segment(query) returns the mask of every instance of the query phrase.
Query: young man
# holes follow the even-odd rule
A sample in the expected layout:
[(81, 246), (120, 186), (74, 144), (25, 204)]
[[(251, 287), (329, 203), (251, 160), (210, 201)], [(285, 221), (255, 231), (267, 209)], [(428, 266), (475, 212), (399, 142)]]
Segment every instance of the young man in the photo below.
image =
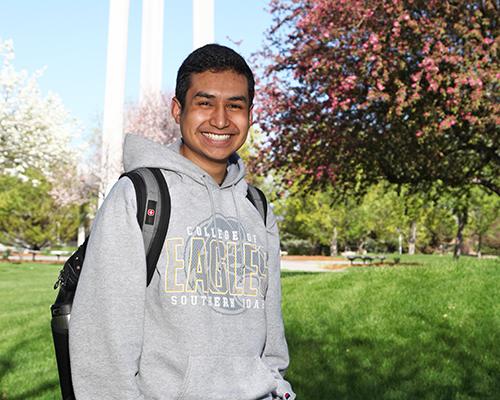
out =
[(283, 375), (289, 363), (281, 312), (279, 240), (275, 217), (268, 207), (267, 224), (248, 199), (244, 165), (235, 153), (244, 143), (251, 123), (254, 80), (251, 70), (241, 56), (229, 48), (213, 44), (202, 47), (188, 56), (179, 69), (172, 113), (182, 132), (182, 139), (167, 147), (130, 134), (125, 138), (124, 165), (126, 171), (146, 166), (161, 168), (167, 182), (171, 198), (171, 216), (166, 240), (150, 285), (146, 288), (145, 252), (142, 235), (136, 217), (136, 199), (133, 185), (129, 179), (119, 179), (98, 212), (91, 234), (84, 265), (74, 301), (70, 327), (70, 346), (72, 377), (77, 400), (115, 399), (220, 400), (294, 399), (295, 395)]

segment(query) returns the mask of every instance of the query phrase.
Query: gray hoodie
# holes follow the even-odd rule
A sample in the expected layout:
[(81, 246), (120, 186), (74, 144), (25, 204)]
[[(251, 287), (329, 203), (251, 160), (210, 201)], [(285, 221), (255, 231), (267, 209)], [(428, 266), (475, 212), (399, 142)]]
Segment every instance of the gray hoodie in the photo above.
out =
[(282, 377), (289, 363), (281, 311), (279, 239), (275, 217), (269, 207), (266, 226), (258, 211), (248, 200), (244, 166), (236, 155), (229, 161), (225, 181), (219, 186), (210, 175), (180, 154), (180, 140), (168, 148), (137, 136), (127, 135), (124, 147), (124, 167), (126, 171), (146, 166), (161, 168), (168, 184), (172, 206), (168, 233), (150, 286), (146, 288), (145, 254), (142, 236), (136, 217), (136, 199), (133, 185), (129, 179), (119, 179), (98, 211), (91, 233), (84, 264), (74, 301), (70, 326), (70, 346), (72, 377), (77, 400), (117, 399), (198, 400), (248, 400), (282, 398), (295, 399), (290, 384)]

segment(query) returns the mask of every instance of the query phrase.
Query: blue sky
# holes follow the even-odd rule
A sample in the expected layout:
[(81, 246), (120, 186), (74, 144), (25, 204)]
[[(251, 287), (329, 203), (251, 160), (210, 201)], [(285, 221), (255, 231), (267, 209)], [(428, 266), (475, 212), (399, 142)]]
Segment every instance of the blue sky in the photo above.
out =
[[(13, 39), (16, 53), (15, 67), (33, 72), (43, 67), (47, 68), (39, 82), (43, 92), (53, 91), (59, 95), (69, 112), (81, 121), (86, 132), (98, 126), (98, 118), (102, 113), (104, 94), (109, 0), (2, 0), (0, 11), (0, 39)], [(265, 30), (271, 25), (271, 17), (265, 10), (269, 0), (215, 0), (215, 38), (218, 43), (231, 46), (246, 57), (261, 48)], [(163, 86), (164, 90), (174, 90), (177, 67), (192, 49), (192, 0), (165, 0)], [(127, 76), (126, 81), (126, 101), (137, 101), (139, 88), (140, 38), (142, 0), (130, 0)], [(242, 42), (238, 48), (226, 38)]]

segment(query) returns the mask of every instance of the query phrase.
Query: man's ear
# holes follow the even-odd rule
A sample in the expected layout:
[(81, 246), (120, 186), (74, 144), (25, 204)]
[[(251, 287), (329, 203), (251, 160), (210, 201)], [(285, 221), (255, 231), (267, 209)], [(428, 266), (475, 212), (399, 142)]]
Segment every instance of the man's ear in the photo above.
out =
[(180, 103), (178, 99), (175, 97), (172, 98), (171, 107), (171, 113), (173, 117), (177, 124), (180, 124), (180, 117), (182, 112), (182, 108)]

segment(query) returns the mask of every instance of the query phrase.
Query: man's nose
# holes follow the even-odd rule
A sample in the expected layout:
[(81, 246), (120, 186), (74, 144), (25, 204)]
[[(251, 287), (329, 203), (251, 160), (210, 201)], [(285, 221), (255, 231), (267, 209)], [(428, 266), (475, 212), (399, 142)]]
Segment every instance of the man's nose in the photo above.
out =
[(216, 105), (211, 116), (210, 123), (212, 126), (217, 128), (218, 129), (223, 129), (229, 126), (229, 120), (227, 115), (227, 111), (223, 105)]

